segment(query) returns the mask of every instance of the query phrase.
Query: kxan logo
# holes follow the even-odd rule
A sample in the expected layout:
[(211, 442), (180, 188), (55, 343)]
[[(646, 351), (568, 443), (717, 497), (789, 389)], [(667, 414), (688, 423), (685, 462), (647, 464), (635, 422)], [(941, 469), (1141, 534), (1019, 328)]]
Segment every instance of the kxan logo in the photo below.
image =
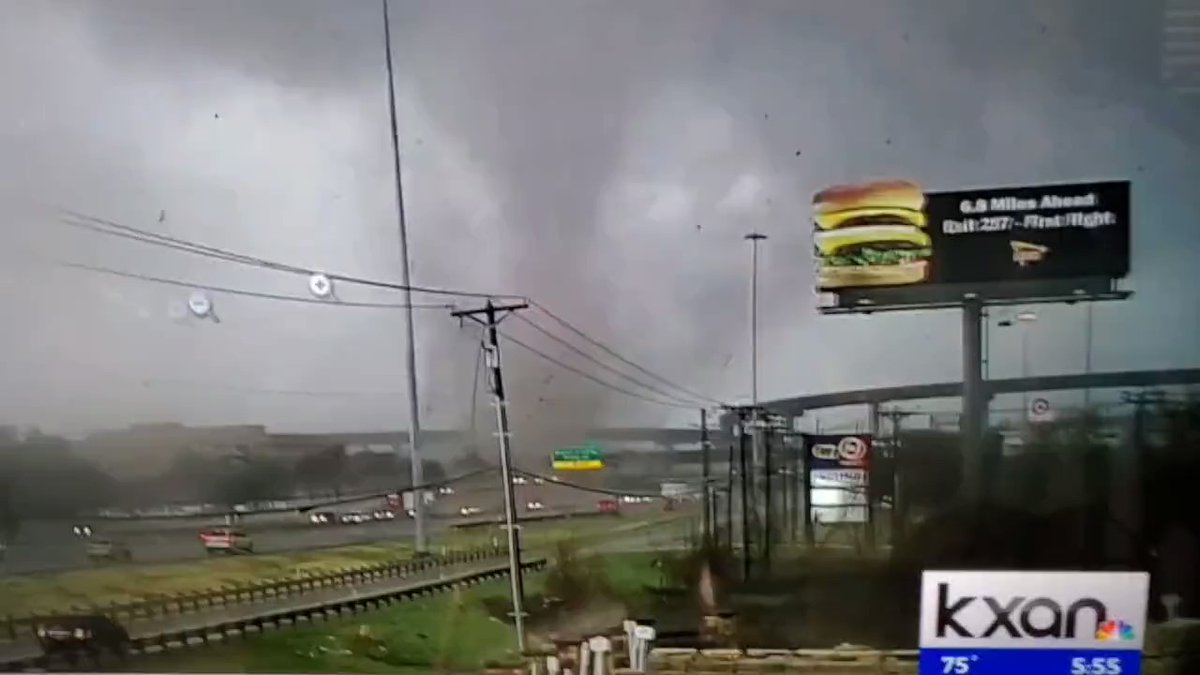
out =
[[(935, 631), (936, 637), (989, 638), (1002, 634), (1014, 638), (1066, 638), (1089, 637), (1103, 641), (1115, 640), (1132, 641), (1136, 635), (1133, 627), (1120, 619), (1110, 620), (1109, 611), (1105, 604), (1096, 598), (1086, 597), (1078, 599), (1064, 608), (1059, 602), (1047, 597), (1028, 598), (1023, 596), (1008, 597), (1002, 600), (991, 596), (952, 596), (949, 583), (938, 583)], [(966, 626), (960, 616), (969, 606), (980, 603), (988, 609), (989, 620), (984, 627)]]

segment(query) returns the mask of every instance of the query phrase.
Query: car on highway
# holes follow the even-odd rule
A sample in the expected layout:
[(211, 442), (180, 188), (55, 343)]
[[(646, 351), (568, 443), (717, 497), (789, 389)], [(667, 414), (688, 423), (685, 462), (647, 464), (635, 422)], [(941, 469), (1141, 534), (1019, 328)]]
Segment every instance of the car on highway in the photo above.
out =
[(526, 509), (530, 511), (539, 511), (545, 508), (542, 502), (537, 500), (533, 500), (526, 503)]
[(200, 533), (199, 537), (208, 555), (253, 553), (253, 539), (241, 529), (224, 526), (217, 526), (205, 530)]
[(91, 527), (87, 525), (74, 525), (73, 528), (73, 535), (81, 537), (91, 537), (93, 532)]
[(477, 515), (483, 512), (480, 507), (472, 506), (464, 506), (459, 509), (460, 516), (468, 516)]
[(99, 615), (70, 615), (47, 617), (38, 621), (33, 628), (39, 646), (46, 658), (61, 656), (73, 667), (80, 656), (89, 655), (95, 666), (99, 666), (101, 652), (107, 650), (124, 660), (131, 641), (126, 630), (110, 617)]
[(380, 509), (382, 510), (377, 510), (372, 513), (372, 519), (376, 521), (386, 521), (395, 519), (395, 512), (387, 509)]
[(319, 525), (332, 524), (336, 522), (336, 516), (333, 512), (322, 511), (311, 513), (309, 517), (310, 523)]
[(89, 561), (94, 564), (100, 564), (110, 562), (132, 562), (132, 553), (130, 547), (123, 542), (104, 539), (97, 539), (93, 538), (88, 541), (86, 548), (86, 554)]
[(453, 495), (455, 491), (452, 487), (448, 486), (442, 486), (438, 488), (438, 494), (443, 495)]
[(339, 515), (339, 522), (344, 525), (349, 524), (361, 524), (366, 522), (367, 518), (363, 513), (357, 512), (346, 512)]

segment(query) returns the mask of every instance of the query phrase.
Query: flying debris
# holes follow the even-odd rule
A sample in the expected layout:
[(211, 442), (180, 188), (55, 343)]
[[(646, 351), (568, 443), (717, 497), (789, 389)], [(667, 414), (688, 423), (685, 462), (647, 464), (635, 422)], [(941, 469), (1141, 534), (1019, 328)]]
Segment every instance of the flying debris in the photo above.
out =
[(333, 287), (332, 280), (325, 274), (318, 273), (310, 276), (308, 282), (308, 287), (311, 294), (320, 299), (327, 299), (332, 295)]
[(200, 291), (195, 291), (189, 296), (187, 305), (189, 310), (193, 316), (202, 319), (210, 319), (216, 323), (220, 322), (214, 311), (212, 302), (204, 292)]

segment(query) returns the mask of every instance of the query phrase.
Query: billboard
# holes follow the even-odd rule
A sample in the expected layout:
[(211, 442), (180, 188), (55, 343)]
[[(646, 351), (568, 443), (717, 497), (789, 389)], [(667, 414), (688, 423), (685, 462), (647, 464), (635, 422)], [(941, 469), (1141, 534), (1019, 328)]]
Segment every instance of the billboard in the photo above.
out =
[(1122, 278), (1128, 274), (1130, 251), (1130, 182), (1118, 181), (967, 190), (948, 192), (926, 192), (917, 184), (903, 179), (832, 187), (818, 192), (813, 199), (814, 248), (819, 291), (826, 292), (868, 288), (916, 287), (949, 284), (1040, 281), (1085, 278)]

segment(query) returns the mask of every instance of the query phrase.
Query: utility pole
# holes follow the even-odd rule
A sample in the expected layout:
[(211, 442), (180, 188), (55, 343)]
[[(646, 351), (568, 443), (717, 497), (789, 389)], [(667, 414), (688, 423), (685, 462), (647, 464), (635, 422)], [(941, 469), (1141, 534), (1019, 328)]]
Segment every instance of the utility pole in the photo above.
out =
[[(756, 232), (745, 234), (744, 239), (751, 243), (751, 282), (750, 313), (751, 361), (751, 423), (753, 428), (751, 470), (748, 480), (753, 497), (750, 503), (756, 521), (760, 520), (760, 510), (759, 488), (756, 482), (764, 460), (764, 436), (762, 432), (762, 412), (759, 408), (758, 388), (758, 264), (760, 243), (768, 239), (766, 235)], [(767, 520), (766, 516), (761, 516), (763, 523)], [(763, 477), (769, 481), (769, 474)], [(767, 508), (770, 504), (761, 504)]]
[[(763, 552), (762, 560), (765, 573), (769, 574), (771, 562), (771, 542), (773, 531), (772, 515), (773, 507), (771, 488), (773, 475), (772, 456), (772, 446), (770, 435), (771, 431), (767, 424), (762, 424), (756, 431), (756, 435), (760, 433), (763, 437), (763, 450), (764, 474), (763, 489), (764, 501), (763, 540), (762, 544)], [(760, 414), (758, 418), (760, 422), (767, 422)]]
[(750, 546), (750, 531), (748, 496), (748, 477), (747, 460), (746, 427), (747, 413), (745, 409), (738, 409), (739, 427), (739, 475), (741, 486), (741, 525), (743, 582), (748, 580), (750, 575), (752, 552)]
[(983, 432), (987, 422), (987, 403), (982, 370), (982, 301), (974, 293), (963, 299), (962, 312), (962, 408), (963, 412), (960, 425), (963, 464), (961, 490), (965, 503), (974, 506), (982, 498), (983, 469), (981, 453)]
[(734, 551), (734, 521), (733, 517), (734, 491), (734, 467), (735, 463), (734, 452), (734, 446), (731, 440), (728, 446), (727, 463), (726, 498), (726, 502), (725, 506), (726, 538), (730, 553)]
[(1165, 399), (1165, 394), (1161, 391), (1150, 390), (1134, 392), (1122, 392), (1121, 401), (1134, 405), (1133, 426), (1131, 434), (1132, 455), (1128, 460), (1133, 466), (1126, 465), (1125, 469), (1132, 478), (1129, 499), (1130, 513), (1123, 515), (1134, 533), (1137, 560), (1144, 566), (1150, 564), (1147, 532), (1146, 503), (1146, 445), (1145, 441), (1147, 408), (1152, 404), (1161, 405)]
[(871, 451), (868, 456), (866, 498), (866, 545), (868, 550), (874, 551), (876, 547), (876, 497), (880, 492), (877, 487), (876, 476), (877, 458), (875, 457), (879, 434), (880, 407), (878, 402), (871, 402), (869, 406), (869, 432), (871, 436)]
[[(410, 425), (409, 436), (410, 462), (410, 479), (414, 486), (423, 485), (423, 469), (420, 448), (419, 406), (416, 367), (415, 337), (407, 230), (402, 180), (396, 101), (388, 6), (388, 0), (382, 0), (390, 128), (401, 261), (402, 300), (405, 306), (404, 312), (407, 338), (406, 361)], [(425, 551), (427, 546), (425, 526), (423, 495), (420, 490), (413, 490), (413, 502), (415, 529), (415, 544), (417, 551)]]
[[(523, 598), (524, 593), (519, 534), (515, 504), (507, 403), (503, 382), (497, 326), (499, 322), (497, 314), (502, 312), (506, 314), (529, 307), (526, 302), (496, 307), (489, 298), (483, 308), (452, 312), (452, 316), (471, 319), (485, 326), (487, 337), (485, 346), (486, 364), (490, 371), (493, 403), (496, 410), (506, 526), (513, 611), (519, 651), (523, 653), (525, 649)], [(482, 313), (486, 318), (486, 324), (477, 318)]]
[(890, 419), (891, 427), (892, 500), (891, 539), (893, 550), (903, 538), (906, 527), (906, 519), (905, 506), (902, 500), (902, 479), (903, 473), (901, 468), (900, 433), (902, 420), (917, 413), (903, 411), (894, 408), (882, 413)]
[(710, 479), (710, 444), (708, 439), (707, 416), (707, 409), (700, 408), (700, 438), (702, 457), (702, 503), (703, 507), (702, 528), (703, 539), (706, 547), (711, 546), (713, 529), (712, 514), (712, 487)]

